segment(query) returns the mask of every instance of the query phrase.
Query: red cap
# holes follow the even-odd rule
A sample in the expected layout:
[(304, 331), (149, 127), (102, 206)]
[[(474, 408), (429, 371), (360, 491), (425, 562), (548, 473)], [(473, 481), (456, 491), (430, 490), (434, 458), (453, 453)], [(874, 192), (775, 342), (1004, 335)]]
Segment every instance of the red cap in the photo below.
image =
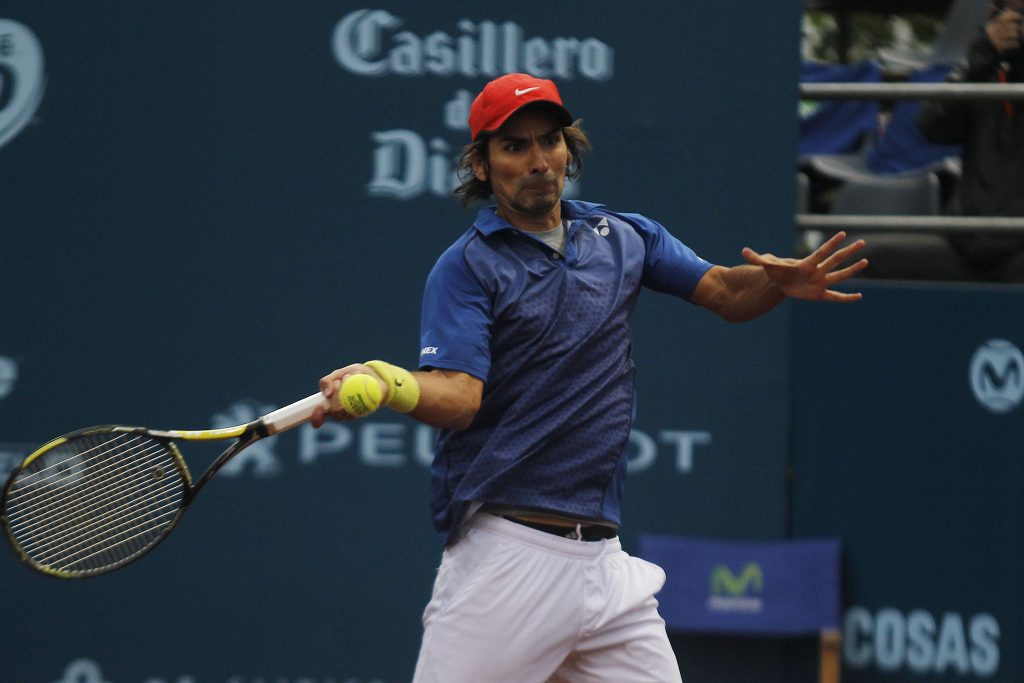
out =
[(469, 122), (472, 140), (476, 140), (481, 132), (496, 131), (513, 114), (525, 105), (539, 102), (554, 105), (562, 119), (564, 125), (570, 125), (573, 119), (564, 106), (556, 86), (552, 81), (538, 78), (523, 73), (510, 73), (490, 81), (475, 99), (470, 109)]

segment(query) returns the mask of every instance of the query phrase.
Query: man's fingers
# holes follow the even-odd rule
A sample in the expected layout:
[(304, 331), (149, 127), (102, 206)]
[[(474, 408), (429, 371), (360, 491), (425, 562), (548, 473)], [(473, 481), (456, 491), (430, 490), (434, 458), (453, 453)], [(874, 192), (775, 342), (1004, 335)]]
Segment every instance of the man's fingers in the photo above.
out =
[(337, 392), (342, 380), (339, 378), (335, 378), (333, 373), (321, 379), (319, 385), (321, 393), (330, 400)]
[(811, 253), (807, 258), (815, 263), (823, 263), (835, 249), (840, 244), (846, 239), (847, 235), (846, 231), (839, 231)]
[(764, 261), (764, 257), (749, 247), (744, 247), (741, 252), (742, 255), (745, 261), (751, 265), (763, 265)]
[(335, 370), (320, 379), (319, 383), (321, 391), (328, 399), (335, 395), (346, 377), (352, 374), (369, 374), (372, 376), (377, 376), (371, 369), (360, 363), (355, 363)]
[(324, 412), (324, 408), (321, 406), (319, 406), (314, 409), (310, 420), (310, 424), (315, 428), (318, 429), (323, 423), (325, 419)]
[(862, 295), (860, 292), (854, 293), (848, 293), (831, 290), (826, 290), (822, 298), (823, 301), (838, 303), (849, 303), (858, 301), (862, 299)]
[(869, 264), (868, 259), (862, 259), (842, 269), (831, 272), (826, 276), (826, 283), (829, 285), (848, 279), (866, 268)]
[(865, 242), (862, 238), (837, 251), (820, 263), (820, 267), (830, 271), (845, 261), (851, 256), (865, 246)]

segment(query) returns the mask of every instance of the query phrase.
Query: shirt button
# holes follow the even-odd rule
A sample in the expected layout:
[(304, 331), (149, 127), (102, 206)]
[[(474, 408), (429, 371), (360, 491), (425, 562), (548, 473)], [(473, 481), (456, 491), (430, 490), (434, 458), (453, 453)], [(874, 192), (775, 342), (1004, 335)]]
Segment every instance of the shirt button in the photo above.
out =
[(557, 252), (552, 252), (552, 258), (557, 260), (558, 259), (562, 256)]

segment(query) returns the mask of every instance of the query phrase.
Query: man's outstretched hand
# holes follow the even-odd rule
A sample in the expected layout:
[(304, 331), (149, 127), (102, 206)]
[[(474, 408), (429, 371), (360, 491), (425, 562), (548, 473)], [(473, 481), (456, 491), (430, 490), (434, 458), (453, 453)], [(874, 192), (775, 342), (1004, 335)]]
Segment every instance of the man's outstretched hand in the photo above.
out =
[(803, 259), (777, 257), (771, 254), (760, 254), (746, 246), (741, 253), (748, 264), (762, 267), (769, 280), (788, 297), (816, 301), (849, 302), (860, 300), (863, 294), (840, 292), (829, 288), (852, 277), (868, 266), (868, 259), (861, 259), (851, 265), (840, 268), (841, 265), (866, 245), (862, 239), (836, 250), (847, 237), (846, 232), (839, 232)]

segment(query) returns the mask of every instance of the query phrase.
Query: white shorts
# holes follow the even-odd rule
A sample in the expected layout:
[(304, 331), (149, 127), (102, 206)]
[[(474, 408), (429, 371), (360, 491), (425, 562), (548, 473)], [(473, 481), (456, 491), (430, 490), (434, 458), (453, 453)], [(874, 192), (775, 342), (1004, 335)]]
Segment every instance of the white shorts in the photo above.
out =
[(542, 532), (484, 512), (471, 517), (458, 541), (445, 549), (430, 601), (423, 616), (425, 631), (413, 683), (681, 683), (680, 673), (654, 596), (662, 587), (666, 576), (659, 566), (625, 554), (617, 538), (598, 541), (573, 540)]

